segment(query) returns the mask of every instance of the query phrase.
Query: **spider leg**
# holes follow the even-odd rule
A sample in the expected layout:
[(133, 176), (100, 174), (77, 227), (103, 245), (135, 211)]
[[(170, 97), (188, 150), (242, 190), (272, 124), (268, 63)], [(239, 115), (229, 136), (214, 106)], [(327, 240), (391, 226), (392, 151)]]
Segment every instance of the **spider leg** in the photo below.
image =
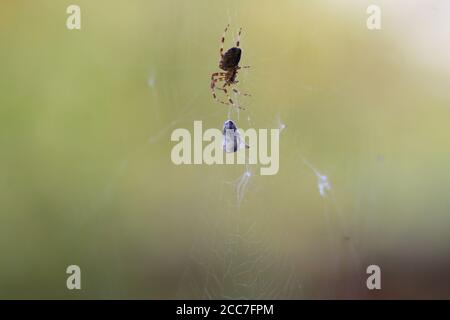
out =
[(228, 103), (225, 103), (231, 105), (236, 108), (238, 108), (244, 110), (245, 110), (245, 108), (237, 105), (235, 104), (229, 95), (227, 89), (223, 88), (219, 88), (222, 90), (223, 90), (228, 100)]
[(215, 85), (215, 81), (216, 82), (220, 79), (221, 79), (225, 78), (226, 74), (225, 72), (216, 72), (211, 75), (211, 87), (212, 89)]
[[(232, 105), (233, 107), (245, 110), (245, 108), (236, 105), (229, 95), (227, 89), (223, 88), (228, 84), (225, 82), (224, 87), (220, 88), (221, 87), (216, 87), (216, 83), (220, 81), (225, 81), (225, 77), (217, 78), (217, 77), (213, 79), (211, 83), (211, 89), (212, 95), (215, 101), (222, 104), (227, 105)], [(216, 94), (215, 89), (222, 90), (226, 96), (228, 101), (229, 102), (223, 101), (218, 99)]]
[(221, 88), (216, 87), (216, 83), (220, 81), (224, 81), (225, 79), (225, 77), (218, 77), (218, 74), (220, 73), (216, 73), (212, 75), (211, 79), (211, 89), (212, 95), (215, 101), (216, 101), (223, 104), (228, 104), (228, 103), (218, 100), (215, 90), (216, 88), (219, 89)]
[(237, 45), (235, 46), (239, 48), (240, 44), (240, 37), (242, 29), (241, 27), (238, 32), (236, 44)]
[(216, 72), (211, 75), (211, 80), (212, 80), (217, 77), (222, 77), (226, 76), (227, 73), (225, 72)]
[(223, 86), (223, 87), (230, 86), (232, 85), (230, 84), (237, 84), (239, 81), (236, 80), (232, 82), (225, 82)]
[(238, 90), (235, 88), (232, 89), (237, 95), (250, 96), (252, 95), (247, 93), (242, 93)]
[(227, 24), (227, 25), (222, 36), (221, 41), (220, 54), (221, 58), (223, 58), (224, 44), (225, 39), (225, 35), (229, 27), (229, 24)]
[[(251, 96), (251, 94), (241, 92), (238, 90), (234, 88), (232, 90), (236, 95)], [(215, 87), (215, 89), (223, 91), (226, 94), (228, 94), (228, 90), (222, 87), (223, 88), (219, 87)]]

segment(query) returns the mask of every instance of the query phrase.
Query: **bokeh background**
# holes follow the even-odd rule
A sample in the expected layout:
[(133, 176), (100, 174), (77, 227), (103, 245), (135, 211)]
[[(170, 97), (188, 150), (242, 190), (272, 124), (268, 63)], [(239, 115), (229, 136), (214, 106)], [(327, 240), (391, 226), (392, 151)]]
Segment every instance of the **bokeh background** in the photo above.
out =
[[(264, 1), (156, 0), (88, 1), (18, 0), (0, 2), (0, 298), (118, 299), (231, 298), (337, 299), (346, 298), (450, 298), (450, 147), (450, 3), (444, 0), (347, 1)], [(252, 67), (239, 73), (239, 90), (253, 94), (238, 101), (248, 109), (232, 116), (241, 128), (281, 128), (280, 170), (276, 176), (260, 176), (258, 166), (175, 166), (170, 159), (172, 129), (184, 127), (192, 130), (193, 120), (202, 120), (205, 127), (221, 128), (229, 109), (212, 101), (209, 86), (210, 73), (217, 71), (219, 41), (226, 23), (231, 23), (225, 47), (231, 47), (238, 28), (242, 26), (243, 63)], [(366, 287), (366, 267), (372, 263), (382, 267), (382, 290), (369, 291)], [(371, 31), (366, 28), (366, 8), (373, 3), (382, 8), (382, 30)], [(82, 269), (82, 291), (66, 289), (66, 268), (73, 263)], [(81, 30), (66, 29), (66, 9), (71, 3), (81, 6)], [(317, 174), (325, 176), (331, 187), (322, 196), (319, 192)]]

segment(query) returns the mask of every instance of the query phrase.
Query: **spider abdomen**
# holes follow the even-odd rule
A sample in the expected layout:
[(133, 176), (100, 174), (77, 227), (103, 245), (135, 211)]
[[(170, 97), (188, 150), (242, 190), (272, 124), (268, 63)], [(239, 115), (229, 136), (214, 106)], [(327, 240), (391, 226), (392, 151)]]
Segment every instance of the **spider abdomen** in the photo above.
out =
[(233, 47), (226, 51), (221, 60), (220, 63), (219, 67), (223, 70), (227, 71), (233, 69), (237, 67), (240, 61), (241, 55), (241, 49), (236, 47)]

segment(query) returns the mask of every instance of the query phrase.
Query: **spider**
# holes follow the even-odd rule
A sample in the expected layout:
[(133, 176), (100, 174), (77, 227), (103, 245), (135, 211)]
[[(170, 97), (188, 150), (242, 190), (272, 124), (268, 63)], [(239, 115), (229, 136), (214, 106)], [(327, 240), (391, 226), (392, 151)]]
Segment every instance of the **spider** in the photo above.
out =
[[(220, 56), (219, 68), (226, 72), (216, 72), (211, 75), (211, 89), (213, 97), (217, 102), (227, 105), (231, 105), (240, 109), (246, 109), (236, 105), (230, 97), (226, 88), (239, 82), (236, 80), (237, 74), (239, 69), (244, 68), (248, 68), (251, 66), (239, 66), (242, 51), (239, 47), (240, 43), (240, 37), (242, 28), (240, 28), (237, 37), (236, 46), (229, 49), (223, 54), (224, 48), (225, 35), (228, 29), (229, 25), (228, 24), (224, 31), (223, 35), (221, 39)], [(217, 98), (216, 94), (215, 89), (222, 90), (226, 96), (229, 102), (222, 101)], [(217, 82), (221, 81), (225, 82), (222, 87), (216, 87)], [(232, 88), (233, 92), (239, 95), (241, 94), (236, 88)], [(246, 96), (250, 96), (250, 94), (242, 93), (242, 95)]]

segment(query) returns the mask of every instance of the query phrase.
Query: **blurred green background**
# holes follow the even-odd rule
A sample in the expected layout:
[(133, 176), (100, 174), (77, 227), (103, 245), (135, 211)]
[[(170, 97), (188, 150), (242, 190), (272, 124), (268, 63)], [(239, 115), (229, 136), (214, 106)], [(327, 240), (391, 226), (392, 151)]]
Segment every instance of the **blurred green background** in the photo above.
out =
[[(0, 298), (59, 298), (63, 299), (262, 298), (310, 299), (325, 298), (450, 298), (450, 202), (447, 189), (450, 182), (450, 90), (450, 5), (445, 1), (376, 1), (382, 8), (382, 30), (368, 31), (366, 9), (373, 1), (240, 1), (172, 0), (84, 1), (1, 1), (0, 10)], [(225, 48), (231, 47), (238, 28), (242, 26), (242, 64), (252, 67), (239, 73), (239, 90), (253, 94), (238, 100), (248, 109), (232, 117), (242, 129), (287, 127), (281, 132), (280, 171), (276, 176), (259, 176), (259, 167), (251, 167), (252, 177), (245, 178), (245, 166), (175, 166), (170, 159), (172, 129), (183, 127), (192, 130), (193, 120), (202, 120), (204, 127), (222, 128), (228, 109), (212, 100), (209, 85), (210, 74), (217, 70), (219, 41), (226, 23), (231, 25)], [(382, 269), (382, 291), (366, 290), (366, 266), (377, 263)], [(66, 289), (66, 268), (73, 263), (82, 269), (82, 291)], [(81, 30), (66, 29), (66, 9), (71, 3), (81, 6)], [(315, 173), (305, 160), (329, 179), (331, 190), (321, 198)]]

